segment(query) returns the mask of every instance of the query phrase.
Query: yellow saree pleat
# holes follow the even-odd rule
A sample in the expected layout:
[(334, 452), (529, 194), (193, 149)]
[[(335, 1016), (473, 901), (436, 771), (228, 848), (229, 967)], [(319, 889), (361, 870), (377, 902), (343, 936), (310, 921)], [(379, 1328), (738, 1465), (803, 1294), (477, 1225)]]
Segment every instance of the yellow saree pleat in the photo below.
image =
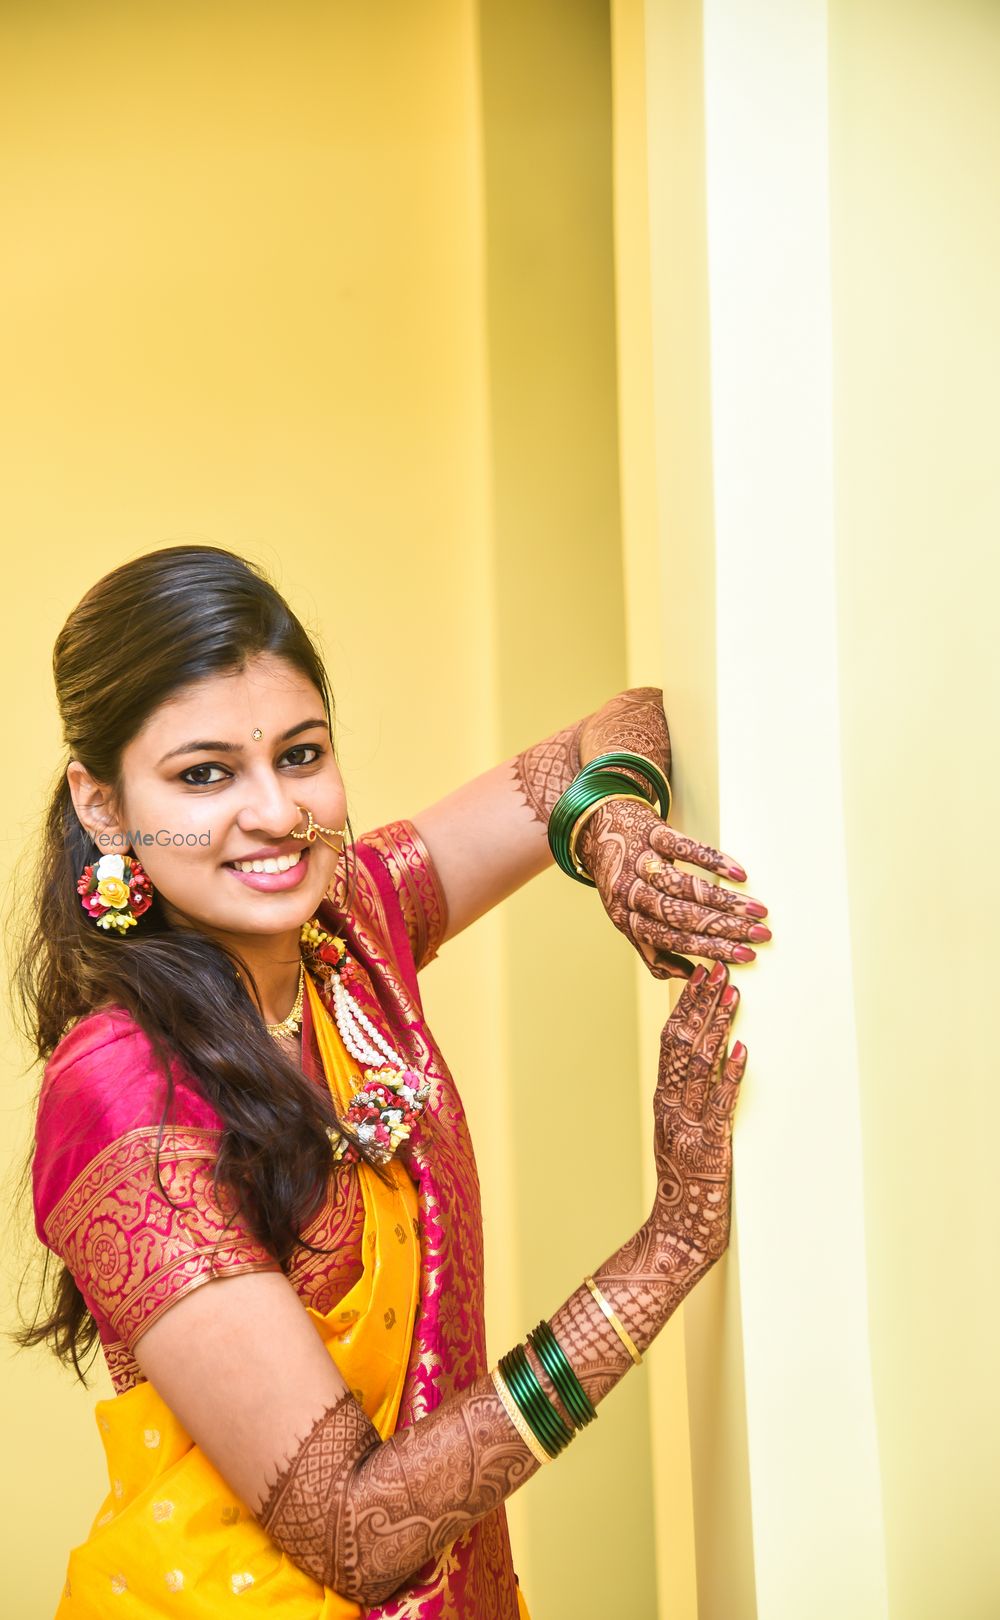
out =
[[(359, 1606), (313, 1581), (283, 1554), (189, 1436), (150, 1383), (144, 1382), (117, 1396), (95, 1403), (95, 1417), (106, 1455), (111, 1489), (95, 1519), (87, 1540), (70, 1552), (67, 1580), (55, 1619), (103, 1620), (109, 1614), (146, 1617), (166, 1615), (213, 1616), (237, 1596), (242, 1615), (278, 1611), (285, 1620), (342, 1620), (361, 1615)], [(419, 1293), (420, 1266), (416, 1188), (395, 1159), (389, 1187), (365, 1166), (358, 1167), (364, 1201), (363, 1274), (326, 1316), (305, 1306), (334, 1362), (383, 1438), (393, 1432), (401, 1399)], [(348, 1053), (309, 975), (305, 976), (310, 1011), (327, 1081), (341, 1111), (358, 1087), (361, 1071)]]

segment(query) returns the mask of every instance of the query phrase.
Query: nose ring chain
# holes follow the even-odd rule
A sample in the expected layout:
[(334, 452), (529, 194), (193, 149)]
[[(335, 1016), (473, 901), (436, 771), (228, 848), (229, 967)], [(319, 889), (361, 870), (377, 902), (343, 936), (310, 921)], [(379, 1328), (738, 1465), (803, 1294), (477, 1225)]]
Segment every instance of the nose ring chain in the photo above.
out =
[(296, 808), (307, 816), (307, 828), (303, 831), (292, 831), (290, 836), (311, 843), (315, 842), (317, 837), (331, 848), (339, 848), (331, 843), (329, 838), (336, 838), (343, 840), (346, 834), (346, 826), (341, 829), (332, 829), (323, 826), (314, 820), (311, 810), (298, 804)]

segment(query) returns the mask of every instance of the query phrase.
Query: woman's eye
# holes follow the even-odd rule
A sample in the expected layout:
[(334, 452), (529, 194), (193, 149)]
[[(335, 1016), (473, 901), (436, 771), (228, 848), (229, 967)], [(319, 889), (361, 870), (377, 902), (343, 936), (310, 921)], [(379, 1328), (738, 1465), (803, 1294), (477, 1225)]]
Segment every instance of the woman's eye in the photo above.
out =
[(293, 755), (305, 753), (311, 753), (315, 758), (306, 760), (302, 759), (292, 761), (293, 765), (305, 765), (314, 763), (323, 753), (323, 749), (315, 745), (297, 745), (287, 751), (285, 757), (286, 759)]
[(198, 780), (191, 780), (194, 773), (218, 770), (226, 774), (223, 767), (210, 764), (202, 764), (191, 768), (181, 773), (180, 779), (191, 785), (215, 785), (216, 780), (210, 781), (203, 777)]

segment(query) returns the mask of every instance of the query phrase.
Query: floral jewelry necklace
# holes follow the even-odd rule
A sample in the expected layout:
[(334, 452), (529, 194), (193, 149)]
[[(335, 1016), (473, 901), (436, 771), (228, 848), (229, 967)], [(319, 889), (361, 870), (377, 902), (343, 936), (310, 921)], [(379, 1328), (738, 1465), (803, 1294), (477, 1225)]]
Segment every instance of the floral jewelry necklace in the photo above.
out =
[[(332, 1013), (345, 1048), (363, 1067), (364, 1085), (351, 1099), (343, 1119), (354, 1126), (359, 1143), (369, 1146), (373, 1158), (380, 1164), (386, 1163), (409, 1136), (430, 1094), (430, 1085), (393, 1048), (354, 999), (344, 981), (343, 971), (349, 960), (344, 940), (325, 931), (314, 918), (301, 926), (300, 938), (303, 954), (323, 1000)], [(357, 1162), (361, 1156), (355, 1144), (333, 1127), (327, 1131), (333, 1144), (335, 1161)]]

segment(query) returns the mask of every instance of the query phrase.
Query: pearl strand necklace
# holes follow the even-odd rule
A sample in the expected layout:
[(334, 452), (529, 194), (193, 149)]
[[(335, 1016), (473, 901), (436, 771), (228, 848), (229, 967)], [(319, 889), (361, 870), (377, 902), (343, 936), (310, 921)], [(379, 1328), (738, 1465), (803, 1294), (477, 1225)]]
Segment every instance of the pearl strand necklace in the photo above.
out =
[(374, 1025), (354, 999), (337, 973), (332, 976), (331, 981), (335, 1020), (345, 1046), (358, 1062), (378, 1068), (390, 1065), (397, 1069), (406, 1069), (406, 1063)]

